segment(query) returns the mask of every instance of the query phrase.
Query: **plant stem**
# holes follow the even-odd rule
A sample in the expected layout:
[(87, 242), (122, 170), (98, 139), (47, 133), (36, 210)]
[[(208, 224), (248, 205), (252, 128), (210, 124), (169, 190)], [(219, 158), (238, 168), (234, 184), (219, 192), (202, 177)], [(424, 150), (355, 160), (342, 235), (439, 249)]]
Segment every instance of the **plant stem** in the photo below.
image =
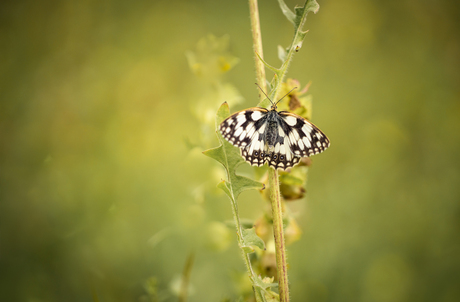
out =
[[(271, 202), (273, 217), (273, 230), (275, 239), (276, 257), (280, 298), (280, 302), (289, 302), (289, 293), (287, 271), (287, 267), (284, 236), (282, 212), (282, 207), (280, 195), (280, 190), (278, 173), (276, 169), (269, 169), (269, 186), (271, 190)], [(249, 0), (251, 24), (254, 51), (263, 59), (263, 52), (257, 0)], [(255, 57), (255, 61), (257, 80), (262, 89), (266, 91), (265, 67), (262, 61)], [(283, 66), (284, 70), (283, 74), (285, 74), (288, 65), (292, 57), (292, 52), (288, 52), (288, 58)], [(275, 93), (279, 89), (280, 84), (274, 88)], [(279, 79), (278, 84), (283, 79)], [(261, 100), (264, 98), (261, 95)]]
[(181, 286), (179, 296), (179, 302), (186, 302), (187, 300), (188, 294), (188, 290), (191, 272), (194, 260), (194, 252), (190, 253), (188, 257), (183, 271), (182, 278)]
[[(263, 58), (262, 38), (261, 34), (259, 17), (258, 6), (257, 0), (249, 0), (250, 17), (254, 51), (262, 58)], [(267, 91), (266, 87), (266, 83), (265, 68), (263, 62), (256, 57), (255, 58), (255, 66), (256, 72), (257, 82), (263, 90), (263, 91)], [(260, 101), (262, 101), (264, 97), (263, 94), (260, 94)]]
[[(240, 248), (244, 246), (243, 235), (241, 226), (239, 218), (238, 207), (237, 201), (236, 200), (233, 194), (233, 190), (231, 190), (232, 194), (231, 193), (232, 197), (231, 200), (233, 216), (237, 231), (237, 236), (238, 244)], [(242, 250), (241, 249), (245, 263), (249, 277), (253, 283), (254, 283), (256, 276), (252, 268), (250, 261), (249, 254), (247, 254)]]
[(289, 302), (289, 292), (287, 270), (286, 254), (285, 245), (283, 225), (283, 215), (282, 204), (280, 194), (280, 190), (278, 172), (276, 169), (269, 169), (269, 186), (271, 190), (271, 201), (273, 221), (273, 231), (275, 240), (276, 258), (279, 288), (280, 302)]

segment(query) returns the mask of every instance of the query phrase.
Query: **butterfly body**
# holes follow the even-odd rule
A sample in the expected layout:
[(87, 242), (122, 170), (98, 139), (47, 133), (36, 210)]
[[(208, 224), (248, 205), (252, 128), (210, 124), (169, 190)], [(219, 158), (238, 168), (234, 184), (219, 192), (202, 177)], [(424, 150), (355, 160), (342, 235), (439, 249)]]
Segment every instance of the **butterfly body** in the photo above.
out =
[(246, 161), (255, 166), (261, 166), (266, 163), (270, 166), (276, 169), (286, 170), (299, 162), (302, 157), (308, 157), (321, 152), (330, 146), (329, 138), (318, 128), (307, 120), (300, 116), (286, 111), (277, 111), (276, 104), (269, 110), (264, 108), (256, 107), (251, 108), (234, 113), (221, 123), (219, 129), (225, 139), (235, 146), (240, 148), (241, 154)]

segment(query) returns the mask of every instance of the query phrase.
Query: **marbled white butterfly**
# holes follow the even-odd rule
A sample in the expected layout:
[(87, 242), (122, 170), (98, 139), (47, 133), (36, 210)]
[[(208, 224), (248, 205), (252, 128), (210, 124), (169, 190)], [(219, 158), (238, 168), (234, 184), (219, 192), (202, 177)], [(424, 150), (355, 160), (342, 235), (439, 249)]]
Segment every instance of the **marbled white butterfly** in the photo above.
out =
[(254, 166), (261, 166), (267, 162), (269, 166), (278, 169), (285, 170), (295, 165), (300, 161), (301, 157), (308, 157), (322, 152), (329, 147), (330, 142), (326, 135), (317, 127), (303, 117), (287, 111), (277, 111), (277, 104), (282, 98), (278, 102), (274, 103), (267, 97), (272, 104), (271, 110), (258, 107), (249, 108), (235, 113), (231, 115), (221, 123), (219, 129), (225, 139), (235, 146), (239, 148), (242, 156), (247, 162)]

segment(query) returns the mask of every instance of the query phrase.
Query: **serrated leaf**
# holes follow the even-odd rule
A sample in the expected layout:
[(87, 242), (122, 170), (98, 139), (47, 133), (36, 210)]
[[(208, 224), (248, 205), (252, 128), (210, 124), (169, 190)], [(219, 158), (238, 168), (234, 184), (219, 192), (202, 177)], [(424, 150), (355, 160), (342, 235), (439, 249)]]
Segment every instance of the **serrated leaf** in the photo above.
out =
[(304, 5), (303, 7), (295, 7), (294, 12), (295, 10), (295, 18), (294, 25), (296, 29), (301, 30), (301, 28), (305, 20), (308, 13), (309, 12), (317, 13), (319, 9), (319, 4), (315, 1), (317, 0), (307, 0)]
[[(228, 178), (228, 181), (223, 181), (217, 185), (233, 200), (236, 201), (240, 193), (246, 190), (253, 189), (257, 189), (259, 190), (265, 188), (264, 184), (244, 176), (236, 175), (236, 169), (240, 164), (244, 163), (244, 159), (240, 156), (239, 149), (232, 145), (222, 137), (220, 131), (216, 130), (216, 133), (221, 144), (220, 146), (215, 148), (204, 151), (203, 154), (214, 159), (223, 165), (226, 170)], [(224, 119), (230, 115), (229, 105), (225, 102), (220, 107), (216, 115), (216, 129)]]
[(312, 12), (316, 13), (319, 9), (319, 4), (314, 0), (307, 0), (303, 7), (295, 7), (294, 11), (295, 11), (294, 27), (295, 29), (294, 39), (289, 50), (298, 51), (302, 47), (302, 43), (304, 39), (307, 32), (302, 30), (303, 24), (305, 23), (308, 12)]
[(290, 22), (295, 25), (295, 20), (296, 16), (289, 8), (284, 1), (285, 0), (278, 0), (280, 7), (283, 13)]
[(255, 246), (262, 250), (266, 249), (265, 248), (265, 244), (263, 240), (256, 234), (256, 231), (254, 227), (252, 228), (243, 230), (243, 239), (246, 246)]

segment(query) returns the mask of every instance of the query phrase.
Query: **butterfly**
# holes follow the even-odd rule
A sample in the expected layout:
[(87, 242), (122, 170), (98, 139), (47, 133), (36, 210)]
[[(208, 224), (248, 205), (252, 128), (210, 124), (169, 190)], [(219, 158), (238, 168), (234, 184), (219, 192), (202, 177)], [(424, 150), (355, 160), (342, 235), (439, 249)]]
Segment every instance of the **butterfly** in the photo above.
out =
[(223, 137), (233, 145), (239, 148), (242, 157), (249, 163), (254, 166), (261, 166), (266, 163), (275, 169), (285, 170), (292, 167), (298, 163), (302, 157), (308, 157), (322, 152), (330, 146), (330, 142), (326, 135), (316, 126), (304, 118), (296, 114), (286, 111), (277, 111), (277, 104), (282, 98), (274, 104), (267, 96), (272, 105), (270, 110), (259, 107), (253, 107), (234, 113), (227, 118), (220, 124), (219, 129)]

